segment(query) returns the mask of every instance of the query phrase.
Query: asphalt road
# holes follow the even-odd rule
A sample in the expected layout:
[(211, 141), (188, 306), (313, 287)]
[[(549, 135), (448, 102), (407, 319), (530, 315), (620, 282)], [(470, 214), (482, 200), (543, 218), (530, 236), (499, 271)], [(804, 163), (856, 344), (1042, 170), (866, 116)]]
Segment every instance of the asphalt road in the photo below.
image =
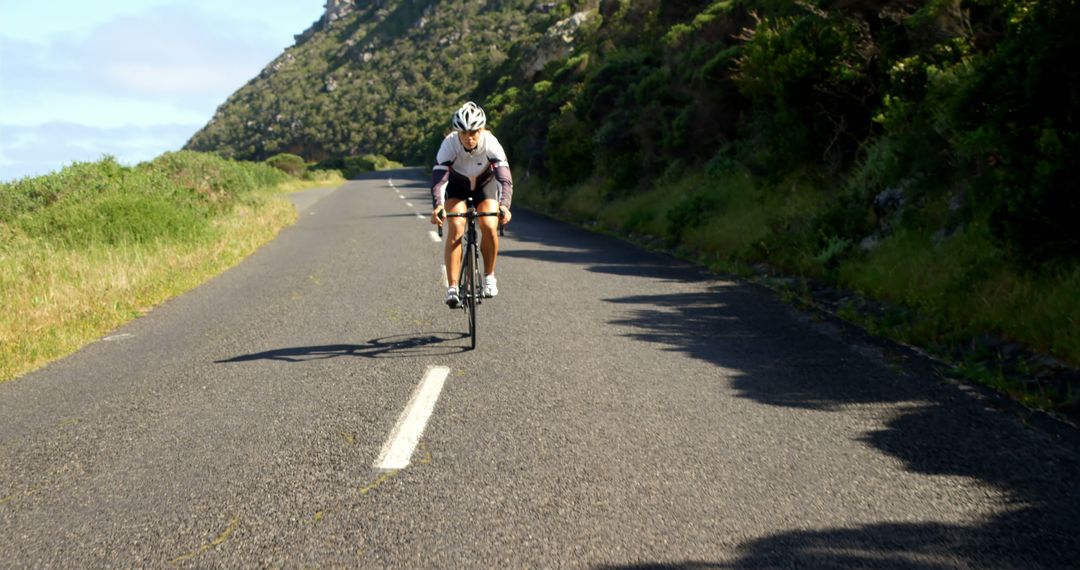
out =
[[(501, 294), (479, 308), (479, 349), (467, 352), (465, 316), (442, 305), (442, 246), (431, 238), (423, 172), (403, 169), (296, 197), (301, 219), (236, 268), (44, 369), (0, 387), (0, 567), (739, 568), (803, 567), (996, 568), (1069, 567), (1080, 561), (1080, 467), (1075, 444), (1028, 425), (977, 391), (938, 378), (918, 356), (830, 321), (801, 314), (755, 286), (719, 278), (676, 260), (518, 210), (503, 242), (498, 274)], [(382, 463), (391, 441), (405, 442), (409, 466), (392, 470)], [(422, 437), (391, 438), (423, 426)]]

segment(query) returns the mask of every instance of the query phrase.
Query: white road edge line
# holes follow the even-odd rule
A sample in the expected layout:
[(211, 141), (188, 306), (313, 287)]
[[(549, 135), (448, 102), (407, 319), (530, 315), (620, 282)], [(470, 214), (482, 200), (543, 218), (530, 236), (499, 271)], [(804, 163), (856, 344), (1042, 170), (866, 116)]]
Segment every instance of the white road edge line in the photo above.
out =
[(436, 231), (432, 230), (433, 231), (429, 231), (429, 237), (433, 240), (431, 241), (437, 242), (437, 243), (442, 241), (442, 237), (441, 239)]
[(446, 269), (446, 265), (442, 263), (440, 273), (443, 286), (448, 288), (449, 287)]
[(432, 366), (427, 369), (423, 378), (411, 397), (409, 402), (403, 411), (374, 465), (375, 469), (382, 471), (398, 470), (407, 467), (434, 408), (451, 368), (442, 366)]
[(410, 202), (406, 201), (405, 204), (408, 207), (412, 208), (413, 206), (414, 205)]

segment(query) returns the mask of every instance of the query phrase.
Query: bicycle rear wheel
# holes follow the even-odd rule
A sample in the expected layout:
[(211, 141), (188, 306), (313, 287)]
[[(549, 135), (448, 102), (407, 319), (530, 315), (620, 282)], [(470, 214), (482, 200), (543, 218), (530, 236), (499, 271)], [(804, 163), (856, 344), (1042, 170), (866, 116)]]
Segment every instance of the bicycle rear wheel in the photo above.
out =
[(464, 265), (462, 289), (462, 298), (468, 322), (471, 349), (475, 349), (477, 344), (476, 328), (477, 314), (477, 304), (480, 293), (476, 277), (477, 273), (475, 265), (476, 259), (475, 244), (470, 243), (466, 251)]

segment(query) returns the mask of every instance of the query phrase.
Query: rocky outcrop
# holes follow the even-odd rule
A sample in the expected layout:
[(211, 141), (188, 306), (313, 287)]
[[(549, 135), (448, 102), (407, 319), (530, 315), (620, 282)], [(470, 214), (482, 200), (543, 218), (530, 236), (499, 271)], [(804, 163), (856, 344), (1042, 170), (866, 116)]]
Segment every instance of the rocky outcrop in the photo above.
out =
[(293, 36), (297, 44), (305, 42), (318, 32), (331, 27), (334, 22), (344, 17), (353, 12), (362, 4), (368, 4), (379, 7), (385, 2), (382, 0), (375, 0), (368, 2), (361, 0), (327, 0), (324, 9), (324, 15), (301, 34)]
[(357, 6), (359, 0), (327, 0), (325, 7), (325, 12), (322, 21), (325, 24), (329, 24), (351, 13)]
[(573, 52), (576, 35), (583, 25), (596, 15), (593, 11), (582, 11), (557, 22), (548, 29), (533, 55), (526, 59), (527, 63), (523, 71), (527, 79), (531, 79), (550, 62), (566, 59)]

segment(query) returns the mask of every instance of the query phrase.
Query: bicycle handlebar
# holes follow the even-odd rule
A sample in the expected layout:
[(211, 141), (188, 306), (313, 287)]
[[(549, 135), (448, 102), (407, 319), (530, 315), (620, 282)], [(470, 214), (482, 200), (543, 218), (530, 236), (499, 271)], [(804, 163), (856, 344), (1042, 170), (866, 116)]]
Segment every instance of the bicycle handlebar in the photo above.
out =
[(502, 213), (501, 212), (474, 212), (452, 213), (443, 213), (447, 217), (476, 217), (493, 216), (497, 216), (502, 217)]
[[(471, 208), (469, 210), (463, 213), (449, 213), (444, 210), (441, 212), (442, 216), (439, 220), (444, 220), (449, 217), (462, 217), (470, 219), (487, 216), (498, 216), (500, 220), (498, 229), (500, 237), (504, 235), (504, 225), (501, 221), (503, 218), (503, 214), (501, 209), (497, 212), (478, 212)], [(442, 237), (442, 224), (440, 223), (438, 227), (439, 236)]]

